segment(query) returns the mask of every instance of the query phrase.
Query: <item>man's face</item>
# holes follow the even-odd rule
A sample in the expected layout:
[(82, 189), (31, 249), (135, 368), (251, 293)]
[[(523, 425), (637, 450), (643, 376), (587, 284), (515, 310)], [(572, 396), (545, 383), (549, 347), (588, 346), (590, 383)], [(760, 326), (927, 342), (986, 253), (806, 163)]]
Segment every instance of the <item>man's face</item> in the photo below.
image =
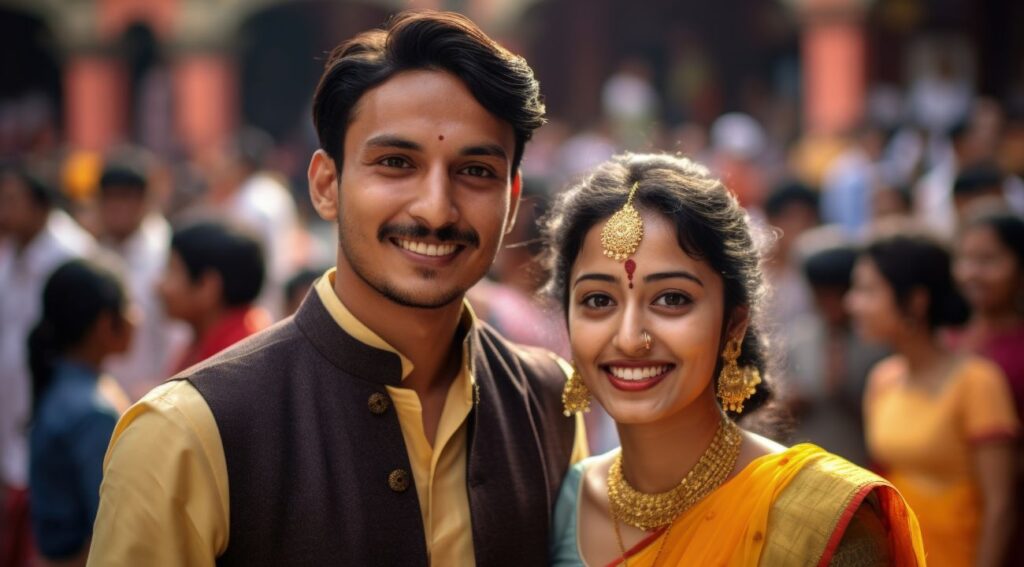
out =
[(510, 183), (515, 173), (511, 169), (515, 140), (513, 126), (484, 110), (461, 81), (445, 72), (417, 70), (401, 73), (361, 96), (346, 134), (338, 200), (339, 245), (338, 274), (349, 271), (380, 294), (401, 305), (423, 308), (438, 308), (460, 300), (465, 292), (484, 276), (493, 261), (511, 217)]
[(99, 210), (104, 234), (120, 242), (129, 237), (139, 228), (146, 213), (146, 202), (144, 193), (136, 188), (126, 187), (108, 187), (101, 193)]
[(43, 222), (47, 213), (46, 209), (33, 202), (29, 189), (17, 176), (8, 174), (0, 177), (0, 235), (10, 235), (20, 240), (31, 238), (33, 230)]

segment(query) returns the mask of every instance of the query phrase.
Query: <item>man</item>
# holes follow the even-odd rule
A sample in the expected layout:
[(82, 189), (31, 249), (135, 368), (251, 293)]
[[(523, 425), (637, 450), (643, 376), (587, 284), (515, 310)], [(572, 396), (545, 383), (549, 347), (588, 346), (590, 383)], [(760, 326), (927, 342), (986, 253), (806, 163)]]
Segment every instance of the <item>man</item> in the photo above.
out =
[(263, 309), (253, 306), (263, 286), (265, 275), (264, 251), (255, 236), (219, 222), (199, 222), (176, 231), (171, 239), (169, 260), (164, 273), (156, 288), (166, 316), (186, 323), (192, 330), (192, 342), (174, 365), (174, 371), (179, 372), (210, 357), (270, 325), (270, 317)]
[(339, 225), (338, 265), (319, 280), (295, 316), (191, 369), (150, 393), (122, 418), (109, 448), (90, 563), (94, 565), (459, 565), (546, 565), (551, 506), (571, 459), (585, 452), (581, 428), (561, 416), (562, 366), (547, 352), (513, 346), (477, 320), (463, 302), (465, 292), (485, 274), (513, 218), (518, 197), (518, 168), (525, 143), (544, 118), (537, 85), (526, 62), (503, 49), (462, 16), (444, 13), (406, 13), (392, 20), (386, 29), (363, 33), (332, 52), (316, 93), (313, 114), (321, 145), (309, 167), (310, 194), (318, 214)]
[(27, 538), (27, 502), (26, 493), (28, 470), (27, 434), (31, 400), (31, 384), (27, 361), (27, 336), (38, 321), (41, 308), (41, 289), (53, 271), (66, 260), (89, 253), (94, 245), (93, 239), (66, 214), (55, 207), (57, 197), (54, 190), (27, 169), (13, 168), (0, 173), (0, 275), (0, 405), (0, 536), (0, 564), (20, 565), (30, 551)]
[(171, 229), (164, 217), (151, 209), (148, 178), (140, 164), (124, 156), (106, 164), (99, 181), (99, 214), (102, 245), (117, 254), (123, 262), (134, 314), (140, 318), (131, 349), (123, 355), (113, 358), (105, 369), (117, 379), (132, 401), (137, 400), (164, 378), (171, 367), (171, 356), (183, 348), (186, 335), (185, 329), (166, 318), (156, 293), (156, 286), (167, 265)]

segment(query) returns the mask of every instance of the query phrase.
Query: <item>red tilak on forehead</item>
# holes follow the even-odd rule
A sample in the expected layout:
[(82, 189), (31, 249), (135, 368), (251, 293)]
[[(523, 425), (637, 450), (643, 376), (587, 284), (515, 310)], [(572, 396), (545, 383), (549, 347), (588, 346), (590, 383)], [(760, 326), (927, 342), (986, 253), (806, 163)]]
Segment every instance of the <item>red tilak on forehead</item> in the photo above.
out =
[(629, 282), (629, 288), (632, 289), (633, 287), (633, 283), (634, 273), (636, 269), (636, 265), (635, 261), (631, 259), (627, 259), (624, 264), (624, 266)]
[(439, 135), (438, 138), (439, 141), (443, 141), (444, 140), (444, 136), (443, 135)]

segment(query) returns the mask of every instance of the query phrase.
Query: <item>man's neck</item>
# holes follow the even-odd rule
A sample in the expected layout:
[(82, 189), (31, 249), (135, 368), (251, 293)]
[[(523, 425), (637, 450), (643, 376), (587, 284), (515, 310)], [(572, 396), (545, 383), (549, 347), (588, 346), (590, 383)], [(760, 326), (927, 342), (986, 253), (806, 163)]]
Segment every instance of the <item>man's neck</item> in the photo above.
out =
[(459, 369), (461, 346), (457, 341), (457, 333), (463, 309), (462, 301), (458, 300), (439, 308), (427, 309), (404, 306), (382, 297), (379, 293), (351, 271), (339, 269), (336, 273), (333, 289), (335, 293), (352, 315), (374, 333), (412, 362), (413, 370), (403, 381), (403, 386), (414, 389), (422, 395), (441, 386), (446, 390)]

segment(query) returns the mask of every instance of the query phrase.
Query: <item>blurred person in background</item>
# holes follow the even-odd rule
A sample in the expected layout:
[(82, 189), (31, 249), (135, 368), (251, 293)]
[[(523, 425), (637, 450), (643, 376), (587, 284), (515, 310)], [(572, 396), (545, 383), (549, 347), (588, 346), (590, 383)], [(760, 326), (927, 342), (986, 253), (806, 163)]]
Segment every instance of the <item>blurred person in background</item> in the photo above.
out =
[(958, 237), (954, 267), (954, 273), (958, 286), (971, 308), (970, 319), (962, 331), (949, 334), (953, 345), (964, 350), (982, 355), (998, 364), (1005, 373), (1013, 392), (1019, 414), (1024, 415), (1024, 218), (1012, 213), (1001, 211), (980, 212), (968, 221)]
[(765, 198), (767, 182), (764, 178), (764, 171), (759, 165), (759, 160), (765, 152), (768, 144), (764, 129), (758, 121), (749, 115), (738, 112), (731, 112), (720, 116), (713, 123), (710, 129), (709, 136), (711, 143), (712, 169), (718, 173), (739, 200), (741, 205), (747, 208), (759, 208)]
[(1005, 210), (1008, 204), (1004, 193), (1004, 181), (1006, 177), (996, 164), (984, 163), (964, 168), (959, 172), (954, 183), (952, 193), (958, 226), (976, 210), (1000, 208)]
[(242, 129), (209, 168), (209, 206), (219, 216), (248, 229), (258, 236), (266, 256), (266, 283), (258, 303), (276, 319), (280, 318), (284, 283), (302, 264), (305, 252), (298, 247), (301, 241), (299, 235), (300, 228), (295, 201), (282, 175), (265, 169), (265, 162), (273, 146), (273, 139), (266, 133), (251, 127)]
[(866, 122), (854, 132), (852, 145), (836, 158), (826, 173), (822, 184), (821, 209), (824, 222), (841, 226), (848, 236), (853, 237), (858, 236), (870, 221), (872, 196), (874, 188), (879, 184), (881, 174), (879, 162), (882, 158), (886, 142), (886, 133), (879, 127)]
[(241, 340), (269, 326), (271, 318), (263, 309), (254, 305), (264, 283), (265, 272), (264, 255), (259, 241), (252, 235), (223, 223), (206, 220), (175, 231), (170, 243), (170, 254), (165, 273), (158, 283), (158, 292), (167, 316), (187, 323), (192, 331), (191, 342), (175, 364), (171, 373), (176, 373), (202, 361)]
[(872, 368), (864, 401), (866, 440), (871, 459), (881, 467), (884, 475), (898, 488), (918, 517), (930, 566), (998, 567), (1006, 559), (1015, 522), (1015, 443), (1020, 427), (1009, 387), (1000, 368), (986, 359), (952, 352), (939, 341), (939, 329), (965, 322), (967, 307), (956, 291), (950, 271), (950, 257), (946, 250), (929, 237), (908, 231), (880, 236), (863, 249), (854, 269), (853, 286), (845, 300), (861, 336), (890, 346), (895, 353)]
[(20, 566), (29, 554), (27, 485), (28, 465), (27, 430), (30, 412), (30, 379), (26, 346), (30, 330), (40, 317), (40, 291), (53, 270), (66, 260), (89, 253), (95, 245), (92, 237), (77, 225), (71, 217), (56, 207), (57, 195), (40, 177), (22, 167), (13, 167), (0, 171), (0, 251), (0, 394), (0, 503), (0, 564)]
[[(949, 334), (950, 344), (955, 348), (985, 357), (999, 365), (1006, 377), (1013, 394), (1018, 416), (1024, 415), (1024, 217), (1003, 211), (980, 212), (966, 222), (959, 235), (954, 264), (954, 275), (960, 289), (971, 308), (971, 317), (962, 332)], [(1017, 481), (1017, 512), (1016, 541), (1024, 541), (1024, 454), (1018, 438)]]
[(912, 192), (910, 186), (897, 184), (882, 184), (875, 187), (871, 195), (871, 226), (884, 225), (894, 222), (908, 222), (913, 214)]
[(85, 565), (98, 504), (104, 454), (119, 415), (128, 408), (128, 399), (114, 380), (102, 376), (101, 368), (108, 356), (126, 352), (132, 340), (133, 326), (128, 313), (128, 302), (120, 280), (114, 273), (95, 263), (83, 260), (73, 260), (57, 268), (42, 290), (42, 316), (29, 337), (28, 348), (32, 377), (33, 411), (30, 441), (31, 524), (35, 543), (46, 565)]
[(834, 227), (824, 227), (804, 233), (799, 246), (809, 245), (814, 250), (803, 254), (802, 270), (811, 290), (814, 303), (814, 311), (795, 320), (779, 321), (785, 328), (786, 359), (788, 372), (784, 374), (786, 399), (797, 424), (791, 434), (792, 442), (811, 442), (862, 466), (869, 464), (863, 436), (862, 400), (868, 372), (888, 352), (883, 347), (867, 344), (853, 332), (852, 321), (843, 306), (843, 298), (850, 288), (853, 268), (859, 251), (843, 237), (836, 235)]
[(328, 268), (308, 268), (299, 271), (290, 277), (286, 282), (284, 288), (285, 303), (283, 310), (284, 316), (290, 316), (294, 314), (313, 286), (315, 282)]
[(819, 224), (819, 195), (817, 191), (797, 181), (787, 181), (775, 187), (764, 203), (765, 221), (777, 231), (777, 238), (767, 257), (765, 269), (772, 291), (766, 310), (768, 320), (775, 324), (784, 324), (795, 320), (811, 311), (810, 291), (804, 278), (795, 246), (801, 235)]
[(153, 210), (149, 190), (149, 181), (141, 162), (123, 158), (106, 164), (99, 180), (98, 207), (101, 233), (100, 242), (105, 248), (117, 254), (123, 262), (130, 303), (137, 319), (137, 330), (131, 347), (126, 353), (110, 357), (105, 369), (120, 383), (132, 400), (137, 400), (165, 377), (173, 355), (180, 353), (188, 336), (185, 328), (167, 319), (156, 293), (157, 284), (167, 266), (171, 234), (171, 227), (161, 214)]

